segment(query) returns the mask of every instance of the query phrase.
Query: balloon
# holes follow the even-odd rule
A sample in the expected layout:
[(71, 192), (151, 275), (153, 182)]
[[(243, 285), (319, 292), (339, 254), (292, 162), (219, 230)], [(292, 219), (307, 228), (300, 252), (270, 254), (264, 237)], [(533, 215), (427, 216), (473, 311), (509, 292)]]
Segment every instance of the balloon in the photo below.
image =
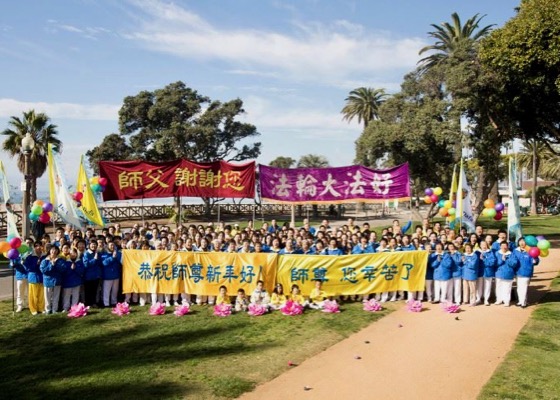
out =
[(19, 253), (17, 249), (13, 249), (13, 248), (7, 251), (7, 258), (11, 260), (14, 260), (18, 258), (19, 257)]
[(457, 219), (454, 219), (454, 220), (450, 222), (449, 227), (450, 225), (450, 229), (454, 230), (455, 228)]
[(33, 206), (40, 206), (42, 207), (44, 203), (43, 200), (38, 199), (34, 201)]
[(497, 213), (495, 209), (493, 208), (488, 208), (487, 215), (488, 217), (493, 218), (497, 215)]
[(90, 183), (93, 185), (98, 184), (99, 182), (99, 177), (93, 177), (90, 179)]
[(538, 235), (537, 237), (536, 235), (536, 238), (538, 241), (543, 240), (546, 238), (542, 235)]
[(485, 216), (489, 216), (489, 210), (488, 208), (484, 208), (482, 212), (483, 215)]
[(106, 187), (104, 186), (100, 186), (100, 192), (103, 193), (106, 189)]
[(83, 193), (78, 191), (79, 192), (74, 193), (73, 198), (77, 201), (81, 201), (83, 197)]
[(29, 252), (29, 246), (25, 244), (21, 244), (21, 246), (17, 249), (20, 254), (23, 254), (27, 252), (28, 250)]
[(488, 199), (484, 201), (484, 205), (486, 208), (493, 209), (495, 206), (495, 204), (493, 200), (492, 199)]
[(51, 212), (53, 210), (53, 206), (52, 203), (48, 202), (45, 202), (43, 205), (43, 212)]
[(496, 215), (494, 216), (494, 220), (498, 221), (502, 219), (503, 217), (503, 215), (501, 211), (496, 211)]
[(7, 236), (7, 240), (5, 241), (10, 242), (13, 238), (17, 237), (16, 236), (12, 234)]
[(42, 206), (36, 205), (32, 207), (31, 212), (37, 215), (40, 215), (43, 211)]
[(540, 250), (547, 250), (549, 249), (551, 244), (550, 243), (548, 240), (544, 239), (545, 240), (538, 241), (537, 246)]
[(540, 250), (540, 257), (546, 258), (549, 254), (549, 250), (547, 249), (543, 250)]
[(455, 208), (456, 208), (457, 205), (456, 200), (453, 200), (452, 203), (452, 207)]
[(51, 219), (48, 213), (44, 213), (40, 215), (39, 220), (40, 222), (44, 224), (48, 224), (49, 223)]
[(0, 242), (0, 252), (4, 253), (11, 249), (11, 247), (9, 243), (7, 242)]
[(524, 237), (527, 246), (531, 246), (532, 247), (537, 246), (538, 241), (537, 240), (533, 235), (528, 235)]
[(22, 243), (22, 242), (21, 238), (17, 237), (15, 237), (11, 239), (9, 243), (11, 248), (13, 249), (17, 249)]
[(439, 211), (438, 210), (440, 216), (445, 217), (448, 215), (448, 209), (444, 208), (440, 208)]
[(428, 196), (432, 196), (430, 195), (434, 194), (432, 189), (430, 188), (426, 188), (425, 191), (425, 195)]
[(505, 207), (503, 203), (496, 203), (494, 207), (496, 211), (503, 211)]
[(446, 200), (444, 203), (444, 207), (449, 209), (454, 207), (453, 204), (453, 202), (449, 200)]
[(98, 183), (102, 186), (106, 186), (107, 182), (108, 184), (107, 178), (101, 177), (98, 179)]
[(431, 204), (432, 202), (431, 197), (428, 195), (427, 194), (424, 198), (425, 203), (427, 204)]
[(92, 187), (92, 190), (96, 193), (100, 192), (101, 186), (97, 183), (98, 184), (94, 184)]
[(31, 221), (37, 221), (39, 219), (39, 215), (35, 214), (31, 212), (28, 216)]
[(456, 209), (454, 208), (449, 208), (448, 210), (448, 214), (452, 216), (454, 216), (456, 213)]
[(434, 203), (438, 202), (438, 197), (435, 193), (430, 196), (432, 203)]
[(438, 206), (441, 208), (444, 208), (445, 201), (444, 199), (440, 199), (438, 202)]
[(540, 249), (536, 247), (532, 247), (529, 251), (529, 255), (534, 258), (535, 258), (539, 257), (540, 253)]
[(443, 192), (443, 191), (441, 187), (435, 187), (437, 188), (433, 189), (434, 194), (438, 195), (439, 197)]

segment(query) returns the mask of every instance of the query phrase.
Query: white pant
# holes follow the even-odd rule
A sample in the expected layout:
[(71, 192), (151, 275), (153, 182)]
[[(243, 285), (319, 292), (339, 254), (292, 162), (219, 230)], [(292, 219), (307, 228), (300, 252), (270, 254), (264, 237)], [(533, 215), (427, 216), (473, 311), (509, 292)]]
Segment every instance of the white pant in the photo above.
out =
[(16, 281), (17, 285), (17, 298), (16, 303), (18, 307), (22, 307), (23, 308), (27, 302), (28, 294), (28, 281), (29, 280), (26, 279), (22, 280), (18, 280)]
[(141, 306), (145, 306), (147, 301), (147, 294), (145, 293), (140, 293), (139, 296), (139, 305)]
[[(455, 278), (452, 278), (453, 282), (454, 303), (458, 305), (461, 304), (462, 296), (462, 279), (457, 277), (453, 277)], [(449, 299), (451, 302), (451, 297)]]
[(527, 305), (527, 295), (528, 287), (530, 283), (530, 278), (526, 277), (517, 277), (517, 287), (518, 301), (520, 305), (525, 306)]
[(494, 278), (490, 277), (485, 277), (484, 280), (484, 299), (485, 303), (488, 303), (492, 293), (492, 289), (493, 283)]
[(103, 280), (103, 305), (106, 307), (113, 305), (117, 303), (117, 298), (119, 287), (119, 279), (115, 279), (111, 280)]
[(476, 303), (479, 304), (481, 303), (483, 295), (484, 283), (484, 278), (480, 277), (477, 279), (476, 288)]
[(80, 291), (80, 286), (75, 286), (77, 287), (69, 288), (64, 288), (62, 289), (63, 299), (63, 309), (64, 311), (68, 311), (71, 307), (77, 304), (78, 304)]
[(159, 303), (163, 303), (164, 296), (162, 294), (156, 293), (151, 293), (151, 304), (153, 305), (159, 302)]
[(444, 302), (445, 302), (451, 299), (448, 296), (449, 288), (452, 285), (449, 285), (450, 280), (445, 280), (443, 281), (439, 280), (435, 280), (434, 282), (435, 290), (435, 294), (434, 301), (439, 302), (439, 301)]
[(190, 295), (187, 293), (181, 293), (181, 304), (184, 305), (189, 305), (190, 303)]
[[(127, 293), (126, 292), (124, 301), (127, 303), (130, 303), (131, 301), (135, 303), (138, 302), (139, 297), (138, 293)], [(144, 298), (144, 305), (145, 303), (145, 296)]]
[(57, 312), (59, 311), (58, 307), (59, 301), (60, 296), (61, 286), (57, 286), (53, 287), (44, 287), (45, 309), (47, 313)]
[(208, 302), (209, 305), (214, 305), (215, 301), (215, 296), (203, 296), (197, 295), (196, 298), (196, 304), (200, 305), (201, 304)]
[(407, 301), (421, 301), (423, 300), (424, 292), (425, 291), (408, 291), (408, 294)]
[(385, 302), (389, 300), (390, 298), (390, 301), (396, 301), (396, 298), (397, 292), (383, 292), (381, 298), (381, 302)]
[(425, 283), (425, 289), (428, 301), (433, 301), (434, 297), (434, 281), (432, 280), (426, 280)]
[(511, 293), (513, 282), (513, 280), (507, 280), (496, 278), (496, 304), (501, 304), (502, 302), (506, 305), (509, 305), (511, 300)]

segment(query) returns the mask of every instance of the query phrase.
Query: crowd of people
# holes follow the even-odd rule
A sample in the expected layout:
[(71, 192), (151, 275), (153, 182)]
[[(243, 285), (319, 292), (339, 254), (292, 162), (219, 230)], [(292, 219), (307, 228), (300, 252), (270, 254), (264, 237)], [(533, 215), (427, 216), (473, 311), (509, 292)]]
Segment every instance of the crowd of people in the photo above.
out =
[(468, 234), (464, 228), (458, 233), (439, 222), (432, 224), (426, 219), (409, 234), (402, 231), (399, 221), (395, 220), (378, 235), (366, 221), (359, 226), (352, 217), (343, 225), (334, 229), (326, 219), (317, 227), (312, 227), (307, 219), (298, 227), (285, 223), (280, 226), (275, 219), (256, 229), (250, 219), (242, 229), (238, 224), (210, 223), (173, 228), (146, 222), (124, 230), (119, 223), (107, 227), (98, 232), (91, 228), (80, 231), (69, 226), (57, 228), (53, 237), (45, 234), (37, 240), (26, 238), (30, 251), (11, 263), (16, 270), (17, 290), (17, 312), (21, 311), (27, 304), (32, 314), (67, 311), (80, 301), (91, 307), (111, 307), (121, 300), (142, 305), (159, 302), (169, 305), (195, 302), (199, 304), (233, 304), (237, 310), (244, 310), (252, 302), (266, 305), (272, 309), (279, 309), (288, 299), (318, 309), (327, 298), (319, 280), (309, 297), (302, 296), (298, 286), (294, 284), (286, 294), (282, 285), (276, 285), (272, 294), (267, 294), (261, 281), (251, 296), (246, 296), (243, 290), (238, 291), (233, 301), (222, 286), (218, 296), (201, 296), (194, 293), (171, 294), (161, 293), (121, 293), (122, 249), (216, 252), (297, 254), (338, 256), (342, 255), (421, 250), (429, 252), (425, 281), (425, 292), (398, 292), (374, 293), (357, 296), (353, 300), (367, 300), (372, 297), (380, 301), (410, 300), (474, 305), (495, 303), (510, 306), (513, 283), (516, 282), (517, 306), (527, 306), (527, 291), (534, 267), (539, 261), (528, 254), (524, 239), (520, 238), (517, 243), (509, 242), (505, 231), (499, 231), (497, 238), (485, 233), (482, 226), (477, 226), (474, 233)]

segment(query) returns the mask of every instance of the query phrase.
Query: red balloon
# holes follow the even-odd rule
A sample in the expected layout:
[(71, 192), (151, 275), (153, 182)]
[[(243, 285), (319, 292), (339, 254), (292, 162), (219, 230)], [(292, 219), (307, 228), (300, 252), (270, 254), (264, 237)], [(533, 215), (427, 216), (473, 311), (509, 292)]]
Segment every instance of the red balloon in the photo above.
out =
[(432, 194), (430, 197), (430, 199), (431, 199), (433, 203), (437, 203), (439, 199), (439, 198), (436, 194)]
[(44, 224), (46, 224), (50, 223), (50, 217), (48, 213), (42, 213), (39, 218), (39, 221)]
[(529, 255), (534, 258), (538, 258), (540, 254), (540, 249), (537, 247), (532, 247), (529, 251)]
[(22, 242), (20, 238), (19, 237), (15, 237), (11, 239), (9, 243), (12, 249), (16, 249), (19, 248)]
[(496, 211), (496, 215), (494, 216), (494, 220), (498, 221), (502, 219), (503, 217), (503, 213), (500, 211)]
[(107, 183), (107, 178), (101, 177), (98, 179), (98, 183), (102, 186), (105, 186)]
[(74, 197), (73, 195), (75, 201), (81, 201), (83, 197), (83, 193), (78, 191), (79, 192), (74, 193)]

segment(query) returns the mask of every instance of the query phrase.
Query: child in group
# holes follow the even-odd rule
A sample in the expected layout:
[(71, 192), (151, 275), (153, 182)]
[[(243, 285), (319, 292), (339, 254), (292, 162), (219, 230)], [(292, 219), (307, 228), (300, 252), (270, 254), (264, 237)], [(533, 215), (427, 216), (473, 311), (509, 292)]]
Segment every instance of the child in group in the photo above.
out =
[(323, 282), (319, 279), (316, 279), (314, 288), (311, 292), (309, 297), (310, 301), (309, 307), (315, 309), (321, 310), (323, 308), (324, 302), (327, 298), (325, 291), (322, 290), (322, 286)]
[(492, 293), (492, 287), (496, 272), (497, 261), (495, 253), (491, 250), (489, 244), (485, 241), (480, 241), (480, 259), (484, 269), (483, 276), (483, 290), (484, 304), (489, 307), (490, 303), (489, 300)]
[(43, 275), (43, 281), (45, 301), (45, 308), (47, 314), (57, 313), (59, 310), (59, 301), (62, 281), (62, 277), (66, 270), (66, 266), (63, 259), (59, 258), (60, 250), (57, 246), (52, 246), (49, 251), (49, 256), (41, 262), (40, 269)]
[(250, 299), (250, 303), (253, 304), (260, 304), (265, 305), (269, 307), (270, 300), (270, 296), (264, 288), (264, 283), (262, 280), (258, 280), (260, 281), (257, 281), (257, 286), (255, 290), (253, 292)]
[(516, 265), (517, 265), (517, 260), (515, 256), (514, 257), (509, 249), (509, 243), (503, 240), (500, 244), (500, 249), (496, 254), (497, 261), (496, 280), (496, 300), (495, 305), (504, 304), (505, 307), (510, 307), (511, 294)]
[(283, 291), (283, 285), (279, 283), (278, 283), (274, 289), (272, 294), (271, 296), (270, 305), (271, 309), (276, 310), (278, 310), (286, 304), (287, 298)]
[(462, 296), (462, 276), (463, 262), (461, 253), (457, 251), (457, 246), (453, 243), (448, 243), (447, 247), (449, 253), (449, 257), (451, 261), (452, 282), (451, 287), (448, 287), (448, 301), (452, 301), (452, 296), (456, 305), (460, 305)]
[(231, 302), (230, 298), (228, 295), (226, 286), (222, 285), (219, 289), (219, 293), (217, 297), (216, 298), (216, 305), (229, 304), (230, 306)]
[(79, 300), (80, 289), (82, 282), (84, 271), (84, 266), (82, 261), (78, 259), (78, 253), (77, 249), (71, 249), (69, 253), (70, 259), (65, 261), (65, 270), (62, 276), (63, 311), (66, 312), (74, 305), (78, 304)]
[(10, 266), (15, 269), (15, 275), (17, 292), (16, 297), (16, 303), (17, 307), (16, 312), (21, 312), (25, 306), (26, 300), (28, 297), (28, 275), (27, 271), (21, 262), (21, 260), (18, 256), (18, 259), (10, 261)]
[(43, 248), (43, 244), (40, 240), (34, 243), (34, 253), (26, 257), (23, 263), (23, 265), (28, 275), (29, 309), (33, 316), (43, 312), (45, 308), (44, 299), (45, 299), (44, 295), (43, 276), (40, 270), (40, 265), (44, 257), (42, 253)]
[(293, 284), (291, 288), (291, 292), (290, 296), (289, 296), (292, 301), (301, 305), (305, 307), (309, 305), (309, 304), (305, 299), (303, 295), (301, 295), (299, 286), (297, 284)]
[(533, 276), (534, 266), (539, 264), (539, 258), (534, 258), (530, 256), (526, 249), (526, 245), (524, 237), (518, 240), (518, 246), (513, 253), (517, 261), (517, 268), (516, 272), (518, 301), (517, 306), (524, 308), (527, 306), (527, 292), (531, 277)]
[(449, 297), (449, 283), (452, 277), (451, 268), (451, 261), (449, 255), (443, 252), (443, 244), (438, 242), (435, 246), (435, 251), (429, 255), (428, 263), (434, 271), (434, 285), (435, 289), (434, 302), (437, 303), (441, 302), (443, 303), (452, 301), (452, 297)]
[(244, 289), (240, 288), (239, 290), (238, 288), (235, 304), (235, 311), (239, 312), (243, 311), (247, 311), (249, 303)]
[(477, 305), (476, 300), (476, 284), (478, 277), (479, 262), (480, 260), (479, 256), (475, 253), (473, 253), (473, 247), (471, 243), (464, 244), (464, 253), (462, 258), (463, 264), (462, 272), (463, 286), (463, 304), (469, 303), (470, 307)]

